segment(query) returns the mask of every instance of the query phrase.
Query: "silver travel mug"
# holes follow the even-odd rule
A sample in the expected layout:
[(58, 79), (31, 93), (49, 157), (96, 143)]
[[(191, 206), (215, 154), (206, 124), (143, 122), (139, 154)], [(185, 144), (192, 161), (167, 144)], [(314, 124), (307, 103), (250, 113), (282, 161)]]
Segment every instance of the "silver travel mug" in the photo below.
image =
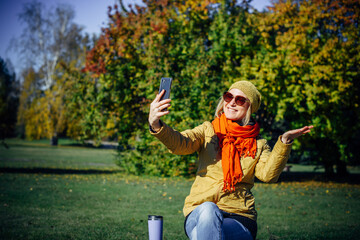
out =
[(162, 234), (163, 236), (163, 217), (161, 216), (152, 215), (148, 215), (148, 226), (149, 236), (149, 240), (161, 240), (163, 239)]

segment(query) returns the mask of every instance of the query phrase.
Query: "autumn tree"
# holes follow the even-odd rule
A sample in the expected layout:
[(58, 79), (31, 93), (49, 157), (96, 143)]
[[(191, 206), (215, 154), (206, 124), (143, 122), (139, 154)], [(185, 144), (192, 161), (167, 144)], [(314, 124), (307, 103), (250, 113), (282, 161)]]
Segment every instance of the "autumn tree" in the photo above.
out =
[(359, 39), (359, 1), (349, 0), (333, 0), (289, 1), (280, 1), (272, 6), (267, 13), (259, 14), (257, 28), (261, 37), (258, 44), (259, 50), (252, 59), (247, 59), (240, 69), (248, 79), (255, 79), (265, 99), (265, 109), (274, 115), (277, 121), (284, 120), (289, 128), (296, 128), (306, 124), (311, 124), (315, 126), (314, 133), (309, 137), (296, 142), (295, 149), (300, 153), (299, 158), (304, 157), (304, 150), (310, 150), (310, 162), (323, 164), (328, 175), (332, 175), (334, 164), (339, 175), (346, 175), (346, 163), (355, 163), (358, 151), (354, 144), (359, 143), (359, 68), (358, 61), (360, 56)]
[[(51, 143), (56, 146), (58, 136), (65, 128), (65, 110), (64, 97), (67, 91), (65, 79), (63, 77), (64, 72), (59, 63), (64, 62), (67, 64), (80, 64), (79, 60), (81, 55), (84, 51), (84, 37), (82, 34), (82, 28), (73, 22), (75, 13), (71, 6), (67, 5), (59, 5), (52, 10), (46, 10), (43, 4), (35, 1), (24, 4), (24, 8), (20, 15), (20, 19), (26, 26), (20, 40), (17, 44), (22, 55), (26, 61), (25, 77), (33, 80), (25, 80), (22, 90), (22, 102), (20, 106), (27, 106), (26, 108), (20, 107), (19, 114), (21, 120), (20, 124), (24, 125), (27, 138), (36, 138), (47, 137), (52, 139)], [(25, 97), (30, 90), (26, 87), (36, 86), (30, 98)], [(35, 86), (29, 82), (36, 82)], [(31, 79), (35, 76), (38, 79)]]
[(38, 96), (41, 96), (41, 92), (40, 87), (41, 86), (39, 74), (31, 67), (22, 71), (22, 77), (23, 81), (21, 87), (20, 100), (19, 109), (17, 117), (17, 123), (19, 128), (23, 129), (24, 133), (26, 137), (31, 139), (31, 136), (43, 136), (47, 134), (43, 132), (43, 129), (47, 129), (46, 121), (44, 116), (46, 108), (44, 108), (44, 105), (39, 102), (42, 99)]
[[(104, 29), (96, 46), (89, 52), (87, 59), (86, 70), (92, 73), (97, 82), (96, 86), (98, 99), (91, 114), (96, 113), (105, 120), (101, 123), (102, 129), (107, 130), (108, 120), (118, 134), (122, 148), (121, 152), (120, 165), (130, 172), (169, 175), (185, 174), (194, 171), (195, 156), (167, 156), (164, 147), (149, 136), (147, 123), (148, 107), (158, 90), (160, 78), (168, 75), (174, 79), (171, 95), (172, 99), (171, 115), (167, 116), (165, 121), (171, 122), (172, 126), (179, 130), (195, 126), (203, 121), (212, 118), (219, 97), (229, 84), (240, 76), (229, 75), (230, 68), (227, 64), (232, 63), (240, 65), (242, 56), (247, 54), (246, 48), (251, 47), (251, 39), (245, 39), (243, 28), (251, 32), (251, 28), (246, 20), (248, 5), (246, 1), (242, 4), (232, 1), (164, 1), (145, 1), (146, 7), (134, 6), (128, 12), (125, 8), (119, 9), (115, 6), (109, 10), (109, 25)], [(87, 89), (92, 89), (93, 85), (90, 81)], [(243, 38), (242, 42), (236, 42), (236, 38)], [(237, 26), (235, 30), (231, 29), (234, 23)], [(228, 41), (227, 33), (232, 40)], [(224, 48), (227, 55), (223, 55)]]

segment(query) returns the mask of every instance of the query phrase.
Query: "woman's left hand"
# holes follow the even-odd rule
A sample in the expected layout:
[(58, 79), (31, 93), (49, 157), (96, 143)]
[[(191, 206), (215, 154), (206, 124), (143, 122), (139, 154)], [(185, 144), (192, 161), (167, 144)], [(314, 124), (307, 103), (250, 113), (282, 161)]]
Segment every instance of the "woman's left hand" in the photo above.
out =
[(312, 125), (310, 126), (306, 126), (302, 128), (298, 129), (291, 130), (286, 132), (282, 135), (281, 141), (286, 144), (288, 144), (296, 138), (302, 135), (310, 132), (313, 127)]

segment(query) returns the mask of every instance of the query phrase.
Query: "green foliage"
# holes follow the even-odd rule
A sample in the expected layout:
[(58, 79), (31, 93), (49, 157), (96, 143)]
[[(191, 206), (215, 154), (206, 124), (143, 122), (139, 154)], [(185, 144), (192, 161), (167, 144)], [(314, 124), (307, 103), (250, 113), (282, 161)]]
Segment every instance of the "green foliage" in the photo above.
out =
[[(281, 1), (273, 6), (270, 12), (262, 14), (257, 27), (261, 37), (258, 42), (260, 49), (256, 54), (253, 59), (249, 59), (247, 64), (241, 66), (243, 71), (247, 71), (248, 78), (254, 78), (260, 88), (265, 100), (265, 109), (273, 114), (276, 120), (285, 120), (291, 129), (311, 124), (315, 126), (313, 133), (308, 141), (297, 142), (297, 148), (301, 154), (306, 149), (312, 151), (312, 159), (322, 162), (331, 174), (332, 166), (336, 163), (338, 173), (345, 174), (344, 165), (357, 155), (358, 151), (351, 147), (358, 142), (359, 121), (359, 67), (357, 63), (359, 56), (359, 36), (355, 34), (358, 30), (359, 16), (359, 3), (355, 1), (342, 1), (331, 0), (327, 1), (303, 1), (298, 4), (294, 1)], [(331, 154), (326, 146), (330, 146)]]
[(11, 72), (11, 65), (7, 64), (0, 56), (0, 141), (6, 138), (15, 136), (16, 114), (19, 102), (19, 84), (17, 80), (14, 72)]
[(196, 155), (185, 156), (171, 155), (168, 152), (165, 146), (158, 141), (152, 136), (150, 134), (146, 128), (142, 130), (148, 134), (141, 134), (140, 130), (135, 139), (129, 142), (132, 148), (126, 151), (119, 151), (116, 163), (124, 170), (129, 173), (137, 175), (144, 175), (142, 174), (167, 177), (172, 176), (190, 176), (194, 174), (196, 170)]

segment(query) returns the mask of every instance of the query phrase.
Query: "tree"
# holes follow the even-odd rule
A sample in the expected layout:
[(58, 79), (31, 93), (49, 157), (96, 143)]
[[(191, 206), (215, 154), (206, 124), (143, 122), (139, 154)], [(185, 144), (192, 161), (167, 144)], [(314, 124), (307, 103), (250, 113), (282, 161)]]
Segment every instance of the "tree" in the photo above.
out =
[[(103, 29), (103, 33), (95, 46), (87, 55), (86, 70), (92, 73), (96, 80), (97, 99), (93, 109), (85, 118), (91, 119), (90, 126), (96, 128), (100, 121), (101, 129), (105, 130), (108, 120), (112, 121), (115, 130), (119, 137), (121, 148), (119, 164), (124, 168), (133, 173), (146, 173), (164, 175), (188, 174), (194, 172), (195, 156), (180, 156), (164, 157), (166, 150), (149, 135), (147, 123), (148, 106), (154, 97), (159, 86), (159, 81), (162, 76), (171, 76), (174, 80), (171, 94), (173, 100), (171, 110), (172, 114), (166, 118), (178, 130), (193, 127), (205, 120), (211, 119), (214, 113), (218, 98), (227, 85), (236, 78), (232, 73), (230, 64), (240, 64), (241, 57), (247, 54), (246, 48), (250, 46), (252, 39), (237, 44), (236, 38), (245, 36), (241, 29), (251, 29), (246, 20), (247, 3), (238, 6), (235, 1), (157, 1), (153, 0), (145, 2), (145, 7), (136, 6), (128, 11), (120, 11), (116, 5), (109, 10), (109, 26)], [(232, 47), (223, 55), (223, 48)], [(222, 35), (227, 32), (232, 39), (228, 41), (227, 36)], [(93, 84), (89, 84), (86, 89), (93, 89)], [(234, 23), (238, 25), (235, 30), (231, 30)], [(95, 113), (97, 118), (91, 117)]]
[(17, 80), (16, 81), (16, 76), (12, 67), (11, 62), (7, 63), (0, 57), (0, 140), (4, 140), (6, 138), (15, 136), (16, 114), (18, 106), (19, 98), (19, 84)]
[[(35, 94), (28, 98), (23, 96), (21, 105), (28, 108), (21, 107), (19, 115), (22, 120), (25, 127), (26, 136), (29, 138), (37, 138), (46, 137), (50, 138), (53, 145), (57, 145), (58, 136), (65, 128), (66, 122), (64, 118), (65, 104), (64, 99), (67, 89), (67, 84), (63, 76), (65, 71), (58, 63), (74, 64), (78, 66), (81, 62), (81, 54), (85, 51), (86, 41), (87, 37), (82, 36), (82, 28), (72, 22), (75, 14), (72, 7), (68, 5), (59, 5), (53, 10), (46, 10), (42, 3), (35, 1), (24, 4), (23, 10), (20, 15), (20, 19), (26, 26), (18, 44), (20, 47), (21, 53), (27, 61), (28, 65), (25, 76), (33, 80), (24, 81), (23, 91), (22, 95), (26, 95), (27, 87), (36, 87), (32, 93)], [(32, 79), (34, 75), (37, 79)], [(31, 82), (36, 82), (36, 84), (31, 84)]]
[(312, 124), (316, 127), (308, 142), (304, 138), (301, 144), (297, 141), (296, 148), (302, 154), (305, 149), (311, 150), (311, 158), (314, 163), (323, 163), (327, 175), (332, 175), (334, 164), (339, 175), (346, 175), (346, 164), (355, 161), (358, 151), (353, 145), (359, 142), (358, 138), (360, 114), (359, 107), (359, 70), (358, 60), (360, 56), (359, 37), (359, 2), (351, 0), (332, 0), (292, 1), (280, 1), (272, 6), (268, 13), (259, 14), (257, 27), (261, 37), (259, 41), (260, 50), (255, 56), (242, 66), (242, 70), (248, 78), (255, 79), (266, 100), (265, 108), (275, 116), (275, 120), (284, 120), (292, 128), (296, 128), (306, 124)]

